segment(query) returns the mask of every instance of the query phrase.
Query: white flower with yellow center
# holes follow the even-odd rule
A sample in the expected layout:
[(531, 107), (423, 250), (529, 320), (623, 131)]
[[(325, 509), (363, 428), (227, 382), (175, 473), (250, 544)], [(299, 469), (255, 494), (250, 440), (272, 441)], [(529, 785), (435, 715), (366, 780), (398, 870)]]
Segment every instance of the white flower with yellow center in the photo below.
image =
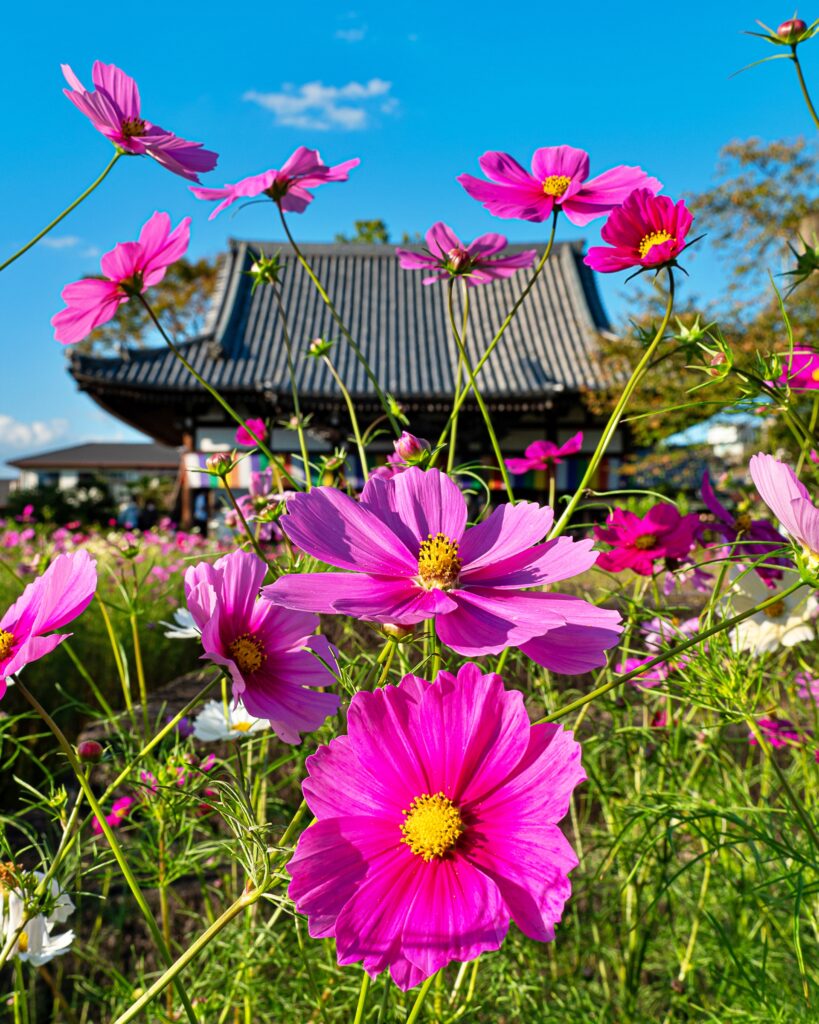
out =
[[(737, 650), (749, 650), (759, 653), (767, 653), (782, 647), (790, 647), (815, 638), (816, 633), (813, 621), (817, 612), (817, 601), (814, 594), (802, 589), (785, 597), (740, 623), (732, 633)], [(748, 573), (740, 577), (736, 573), (730, 596), (733, 613), (741, 613), (775, 596), (756, 573)]]
[(195, 718), (193, 736), (203, 742), (217, 742), (242, 738), (243, 736), (270, 728), (270, 721), (251, 716), (241, 702), (234, 705), (232, 701), (227, 704), (216, 700), (210, 700)]
[(17, 935), (11, 955), (38, 967), (69, 951), (74, 938), (72, 930), (53, 935), (55, 925), (63, 924), (74, 910), (74, 904), (53, 878), (50, 884), (51, 908), (48, 914), (34, 914), (26, 919), (26, 893), (32, 894), (44, 877), (40, 871), (27, 872), (13, 864), (0, 864), (0, 943), (4, 946), (13, 935)]

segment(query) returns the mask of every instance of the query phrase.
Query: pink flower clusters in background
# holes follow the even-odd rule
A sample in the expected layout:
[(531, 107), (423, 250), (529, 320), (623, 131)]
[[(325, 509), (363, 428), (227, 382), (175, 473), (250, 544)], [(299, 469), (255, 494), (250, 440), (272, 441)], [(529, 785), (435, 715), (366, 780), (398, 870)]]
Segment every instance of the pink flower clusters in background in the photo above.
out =
[(6, 680), (28, 664), (48, 654), (72, 634), (52, 632), (63, 627), (82, 613), (93, 599), (97, 584), (96, 563), (84, 549), (72, 553), (58, 555), (42, 575), (26, 586), (22, 594), (0, 619), (0, 699), (6, 693)]
[(615, 643), (621, 630), (619, 613), (597, 607), (577, 597), (526, 589), (565, 580), (591, 567), (596, 560), (591, 541), (563, 537), (539, 545), (554, 521), (552, 510), (527, 502), (497, 506), (485, 521), (467, 529), (467, 503), (454, 481), (439, 471), (410, 468), (387, 479), (371, 477), (357, 502), (335, 488), (321, 487), (292, 496), (280, 525), (292, 542), (317, 559), (345, 571), (340, 573), (285, 574), (264, 590), (265, 599), (297, 610), (344, 614), (375, 622), (411, 625), (433, 618), (440, 641), (464, 656), (495, 654), (510, 646), (518, 646), (532, 659), (555, 671), (577, 673), (605, 664), (605, 650)]
[(557, 466), (568, 456), (576, 454), (581, 451), (583, 440), (583, 433), (579, 432), (562, 445), (558, 446), (553, 442), (546, 440), (535, 441), (526, 448), (523, 458), (509, 458), (504, 461), (511, 474), (521, 475), (530, 471), (550, 471), (553, 466)]
[(288, 867), (292, 880), (288, 891), (299, 912), (306, 914), (312, 938), (335, 937), (339, 964), (361, 962), (371, 977), (388, 968), (397, 986), (407, 991), (453, 961), (466, 961), (500, 947), (512, 919), (527, 937), (550, 942), (571, 890), (568, 875), (578, 860), (557, 823), (566, 815), (573, 790), (585, 777), (580, 761), (580, 745), (559, 725), (530, 725), (521, 693), (505, 690), (501, 679), (467, 663), (454, 675), (442, 671), (432, 683), (408, 674), (399, 685), (354, 695), (348, 712), (348, 735), (336, 738), (308, 758), (304, 796), (317, 821), (302, 834)]
[(323, 184), (348, 180), (349, 171), (359, 165), (361, 159), (355, 158), (333, 166), (327, 166), (322, 162), (319, 152), (300, 145), (279, 169), (272, 169), (260, 174), (247, 177), (233, 184), (227, 184), (221, 188), (203, 187), (191, 187), (191, 191), (199, 199), (209, 201), (220, 201), (208, 218), (213, 219), (222, 211), (241, 199), (248, 199), (265, 195), (278, 204), (283, 211), (302, 213), (314, 198), (309, 190)]
[(490, 213), (501, 218), (517, 218), (538, 222), (548, 219), (555, 209), (563, 211), (572, 224), (584, 226), (597, 217), (605, 216), (622, 203), (630, 193), (639, 188), (655, 193), (663, 187), (658, 180), (649, 176), (638, 167), (619, 166), (589, 180), (589, 154), (570, 146), (562, 145), (537, 149), (532, 158), (530, 173), (508, 154), (500, 152), (486, 152), (478, 161), (490, 182), (463, 173), (457, 179), (471, 197), (481, 202)]
[[(117, 799), (113, 803), (110, 812), (104, 816), (107, 824), (113, 828), (119, 828), (128, 816), (132, 807), (136, 802), (134, 797), (125, 796)], [(99, 820), (95, 814), (91, 823), (92, 832), (96, 835), (101, 835), (103, 830)]]
[(492, 233), (481, 235), (469, 244), (462, 243), (447, 224), (438, 221), (426, 232), (426, 251), (418, 252), (397, 248), (396, 254), (403, 269), (429, 271), (421, 283), (428, 285), (460, 276), (464, 278), (468, 286), (475, 286), (511, 276), (519, 269), (530, 267), (538, 254), (534, 249), (513, 254), (499, 255), (507, 245), (507, 240), (503, 235)]
[(113, 64), (108, 65), (96, 60), (92, 70), (93, 91), (87, 91), (68, 65), (62, 65), (63, 74), (71, 88), (64, 90), (65, 95), (91, 122), (93, 126), (119, 149), (130, 155), (147, 155), (172, 172), (193, 181), (199, 181), (199, 173), (211, 171), (217, 164), (217, 154), (203, 148), (201, 143), (195, 143), (181, 138), (142, 118), (140, 95), (135, 81)]
[(105, 279), (87, 278), (66, 286), (61, 293), (67, 307), (51, 318), (56, 340), (64, 344), (76, 343), (88, 336), (94, 329), (114, 317), (120, 305), (163, 279), (168, 267), (179, 259), (188, 249), (190, 233), (190, 218), (185, 218), (172, 231), (169, 214), (157, 212), (143, 225), (138, 241), (121, 243), (101, 258), (101, 269)]
[(642, 576), (649, 576), (654, 573), (657, 560), (661, 559), (677, 561), (685, 558), (694, 547), (699, 526), (699, 517), (695, 514), (680, 515), (675, 506), (665, 503), (657, 503), (643, 517), (616, 507), (607, 519), (605, 527), (595, 526), (595, 539), (610, 545), (610, 549), (600, 553), (597, 562), (599, 567), (611, 572), (619, 572), (629, 569)]
[(631, 193), (611, 214), (601, 230), (601, 236), (608, 246), (592, 246), (583, 261), (597, 272), (609, 273), (637, 267), (651, 269), (673, 263), (686, 246), (686, 236), (694, 220), (682, 199), (675, 204), (668, 196), (656, 195), (647, 188), (639, 188)]

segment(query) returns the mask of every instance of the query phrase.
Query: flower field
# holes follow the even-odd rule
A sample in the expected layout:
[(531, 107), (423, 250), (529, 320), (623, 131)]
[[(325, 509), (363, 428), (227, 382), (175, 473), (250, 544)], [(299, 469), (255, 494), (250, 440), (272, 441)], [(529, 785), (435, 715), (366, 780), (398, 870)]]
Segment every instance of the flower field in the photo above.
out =
[[(136, 82), (114, 64), (94, 63), (89, 91), (67, 64), (65, 95), (115, 153), (82, 201), (127, 157), (149, 157), (217, 215), (250, 199), (267, 204), (297, 257), (338, 329), (335, 338), (285, 338), (294, 412), (287, 425), (302, 474), (274, 443), (275, 426), (265, 408), (240, 409), (194, 366), (152, 305), (152, 292), (187, 251), (196, 220), (149, 211), (100, 262), (98, 275), (67, 283), (51, 320), (56, 343), (75, 346), (131, 305), (145, 310), (157, 338), (233, 422), (234, 446), (210, 455), (205, 469), (230, 506), (225, 526), (209, 537), (165, 520), (145, 530), (47, 521), (35, 504), (0, 523), (0, 997), (14, 1024), (334, 1022), (776, 1022), (815, 1021), (819, 1002), (819, 603), (819, 355), (788, 310), (819, 270), (818, 240), (799, 236), (786, 286), (773, 277), (780, 320), (767, 345), (745, 351), (715, 322), (679, 319), (678, 290), (690, 249), (708, 229), (686, 201), (663, 192), (662, 166), (597, 168), (593, 156), (571, 145), (544, 145), (522, 163), (506, 152), (485, 152), (459, 185), (494, 218), (546, 224), (547, 246), (510, 252), (496, 230), (466, 242), (443, 220), (394, 254), (400, 270), (438, 292), (457, 355), (457, 382), (441, 437), (420, 438), (299, 246), (294, 222), (332, 185), (367, 172), (356, 157), (331, 165), (305, 145), (267, 170), (222, 187), (201, 184), (218, 155), (147, 120)], [(481, 374), (550, 258), (565, 221), (601, 233), (583, 258), (590, 274), (625, 273), (651, 286), (651, 310), (576, 489), (556, 495), (557, 466), (581, 452), (584, 436), (540, 438), (520, 453), (506, 452), (482, 391)], [(697, 380), (679, 400), (708, 402), (761, 421), (756, 452), (729, 471), (710, 459), (693, 494), (652, 488), (594, 490), (596, 474), (656, 365), (680, 354)], [(357, 455), (364, 486), (353, 485), (346, 452), (311, 459), (293, 368), (295, 359), (325, 360), (348, 407), (349, 452)], [(800, 61), (819, 29), (797, 18), (756, 34), (794, 67), (810, 123), (819, 124)], [(471, 358), (470, 293), (513, 278), (520, 296)], [(346, 345), (364, 368), (381, 409), (373, 424), (357, 409), (332, 359)], [(464, 403), (476, 403), (489, 463), (460, 463), (456, 439)], [(253, 287), (271, 290), (285, 319), (280, 258), (260, 251), (252, 267)], [(241, 495), (230, 484), (237, 466), (253, 452), (267, 460)], [(541, 500), (519, 500), (520, 477), (534, 471), (548, 481)], [(1, 265), (4, 272), (75, 208), (76, 203)]]

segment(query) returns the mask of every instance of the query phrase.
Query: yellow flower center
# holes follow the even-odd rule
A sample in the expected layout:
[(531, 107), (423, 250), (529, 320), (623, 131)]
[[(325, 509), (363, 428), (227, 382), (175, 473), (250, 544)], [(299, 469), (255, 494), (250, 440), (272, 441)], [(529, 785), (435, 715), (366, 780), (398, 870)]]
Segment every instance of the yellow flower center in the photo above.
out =
[(667, 232), (662, 230), (646, 234), (642, 239), (639, 245), (639, 253), (641, 258), (645, 258), (646, 256), (653, 247), (664, 243), (668, 241), (674, 241), (674, 237)]
[(227, 648), (230, 656), (243, 674), (251, 674), (259, 669), (267, 657), (263, 647), (254, 634), (250, 633), (244, 633), (235, 639)]
[(427, 863), (434, 857), (442, 857), (453, 848), (464, 829), (462, 820), (457, 807), (441, 792), (434, 794), (423, 794), (415, 798), (408, 809), (403, 812), (406, 821), (400, 826), (404, 837), (401, 841), (409, 846), (412, 852), (422, 857)]
[(15, 643), (15, 638), (13, 634), (4, 630), (0, 630), (0, 660), (4, 660), (10, 655)]
[(17, 944), (19, 952), (24, 953), (24, 954), (28, 951), (29, 943), (27, 932), (23, 931), (18, 935)]
[(233, 731), (244, 732), (248, 732), (251, 728), (253, 723), (249, 722), (237, 722), (233, 723), (231, 727)]
[(748, 513), (744, 513), (737, 516), (734, 522), (734, 527), (738, 533), (742, 533), (746, 532), (750, 529), (752, 521), (751, 517)]
[(657, 543), (657, 537), (652, 534), (645, 534), (636, 538), (633, 545), (639, 550), (648, 550), (654, 548)]
[(458, 555), (458, 543), (439, 532), (433, 538), (432, 533), (420, 546), (418, 558), (418, 573), (421, 584), (427, 590), (437, 589), (442, 590), (450, 590), (458, 579), (462, 563)]
[(764, 609), (765, 615), (773, 619), (778, 618), (784, 614), (786, 610), (785, 600), (780, 600), (769, 606)]
[(816, 369), (811, 372), (811, 380), (815, 382), (819, 383), (819, 368)]
[(571, 178), (564, 175), (550, 175), (543, 180), (542, 187), (544, 194), (559, 198), (564, 195), (571, 183)]
[(133, 118), (131, 119), (123, 119), (121, 122), (121, 134), (127, 138), (144, 136), (147, 130), (145, 121), (139, 118)]

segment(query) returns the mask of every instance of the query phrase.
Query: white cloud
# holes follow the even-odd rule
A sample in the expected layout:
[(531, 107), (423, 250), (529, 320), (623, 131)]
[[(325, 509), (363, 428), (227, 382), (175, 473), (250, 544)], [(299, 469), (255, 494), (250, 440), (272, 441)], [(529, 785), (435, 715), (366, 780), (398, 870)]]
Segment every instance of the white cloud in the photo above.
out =
[(348, 43), (354, 43), (362, 41), (366, 37), (367, 27), (365, 26), (346, 29), (338, 29), (335, 33), (336, 38)]
[(83, 240), (78, 236), (71, 235), (55, 236), (50, 235), (45, 237), (41, 240), (40, 244), (48, 248), (57, 250), (76, 247)]
[(274, 113), (276, 125), (311, 130), (332, 130), (355, 131), (367, 127), (370, 108), (377, 104), (383, 114), (393, 113), (398, 101), (389, 95), (393, 83), (374, 77), (365, 83), (350, 82), (343, 86), (328, 86), (319, 81), (311, 82), (298, 86), (288, 83), (284, 84), (280, 92), (262, 93), (250, 89), (242, 98)]
[(41, 447), (49, 444), (66, 434), (69, 424), (66, 419), (35, 420), (28, 423), (17, 420), (10, 415), (0, 414), (0, 450), (5, 454), (11, 449), (24, 449)]

